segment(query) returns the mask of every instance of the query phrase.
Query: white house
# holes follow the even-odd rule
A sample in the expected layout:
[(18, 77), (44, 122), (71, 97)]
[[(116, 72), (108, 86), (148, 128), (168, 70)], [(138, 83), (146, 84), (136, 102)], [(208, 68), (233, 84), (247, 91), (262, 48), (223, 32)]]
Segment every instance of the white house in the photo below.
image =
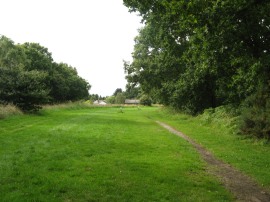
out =
[(103, 100), (97, 100), (92, 103), (95, 105), (107, 105), (107, 103)]

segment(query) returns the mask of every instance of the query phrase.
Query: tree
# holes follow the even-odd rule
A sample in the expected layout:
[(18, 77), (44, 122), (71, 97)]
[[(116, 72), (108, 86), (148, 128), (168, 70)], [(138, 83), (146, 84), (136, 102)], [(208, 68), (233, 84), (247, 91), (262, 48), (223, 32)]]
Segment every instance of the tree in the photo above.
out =
[(7, 38), (8, 37), (1, 36), (0, 41), (0, 49), (2, 50), (0, 56), (0, 103), (5, 104), (11, 103), (26, 111), (39, 110), (40, 106), (48, 101), (48, 94), (49, 90), (46, 86), (46, 81), (47, 73), (35, 70), (28, 71), (25, 67), (27, 63), (27, 58), (25, 53), (23, 49), (15, 45), (14, 42)]
[(113, 104), (115, 104), (115, 96), (111, 95), (113, 96), (108, 96), (106, 99), (106, 103)]
[(38, 110), (42, 104), (63, 102), (68, 101), (74, 101), (87, 98), (89, 94), (88, 91), (91, 87), (88, 82), (79, 76), (76, 69), (66, 64), (62, 63), (59, 64), (54, 62), (48, 49), (36, 43), (26, 43), (22, 45), (18, 44), (17, 45), (11, 40), (4, 36), (0, 36), (0, 91), (0, 102), (5, 104), (12, 103), (16, 105), (25, 111)]
[(0, 103), (5, 104), (11, 103), (15, 105), (24, 111), (35, 111), (41, 108), (41, 104), (47, 103), (49, 98), (48, 93), (49, 90), (46, 88), (45, 79), (47, 75), (36, 70), (29, 71), (25, 71), (17, 69), (0, 68), (0, 96), (1, 98)]
[(256, 136), (256, 137), (270, 140), (270, 90), (269, 86), (258, 86), (258, 91), (247, 99), (245, 101), (243, 106), (242, 119), (242, 120), (240, 128), (242, 133), (244, 134)]
[(270, 2), (266, 0), (240, 0), (236, 1), (226, 0), (219, 1), (215, 0), (201, 0), (179, 1), (164, 0), (160, 1), (152, 0), (147, 1), (141, 0), (124, 0), (124, 4), (128, 7), (131, 12), (139, 12), (146, 25), (135, 39), (135, 43), (132, 63), (123, 63), (129, 85), (140, 85), (144, 94), (156, 96), (161, 103), (195, 114), (202, 112), (206, 108), (229, 104), (235, 106), (244, 105), (243, 122), (242, 132), (257, 135), (255, 136), (269, 138), (269, 129), (270, 121), (269, 117), (270, 67)]
[(124, 91), (120, 88), (117, 88), (113, 94), (113, 96), (115, 96), (119, 93), (122, 93)]
[(27, 60), (26, 54), (22, 48), (16, 46), (12, 40), (2, 35), (0, 35), (0, 67), (4, 67), (15, 68), (17, 67), (24, 68)]
[(119, 94), (118, 92), (116, 96), (115, 97), (115, 104), (124, 104), (125, 102), (125, 98), (124, 94), (119, 92)]
[(147, 106), (151, 106), (152, 104), (152, 99), (147, 95), (142, 95), (140, 99), (140, 104)]
[(90, 94), (89, 97), (89, 101), (90, 99), (93, 103), (95, 100), (99, 100), (99, 98), (100, 96), (97, 94)]
[(140, 84), (143, 92), (150, 95), (155, 94), (162, 103), (194, 113), (198, 113), (209, 107), (215, 107), (223, 104), (230, 103), (237, 105), (257, 91), (257, 86), (252, 80), (260, 81), (261, 85), (266, 86), (269, 79), (269, 40), (270, 32), (269, 28), (270, 20), (268, 13), (270, 6), (268, 1), (248, 1), (243, 0), (237, 1), (194, 0), (188, 1), (172, 1), (166, 0), (162, 1), (124, 0), (124, 4), (132, 11), (136, 11), (140, 13), (146, 25), (139, 33), (135, 41), (133, 60), (131, 64), (124, 63), (124, 67), (127, 74), (127, 79), (130, 84)]
[(87, 99), (89, 95), (89, 90), (91, 86), (90, 86), (88, 82), (83, 79), (84, 78), (79, 77), (76, 69), (64, 63), (59, 63), (61, 64), (54, 63), (54, 67), (51, 79), (51, 92), (50, 94), (53, 99), (54, 103), (55, 102), (74, 101), (83, 99)]
[(125, 90), (124, 94), (127, 99), (135, 99), (139, 97), (140, 95), (140, 91), (141, 91), (140, 87), (136, 87), (129, 84), (127, 84), (126, 87), (126, 92)]
[(27, 62), (25, 66), (26, 70), (36, 70), (43, 71), (48, 73), (48, 75), (51, 75), (53, 66), (53, 59), (51, 54), (46, 47), (44, 47), (37, 43), (28, 43), (28, 42), (21, 45), (17, 45), (22, 48), (23, 48), (27, 58)]

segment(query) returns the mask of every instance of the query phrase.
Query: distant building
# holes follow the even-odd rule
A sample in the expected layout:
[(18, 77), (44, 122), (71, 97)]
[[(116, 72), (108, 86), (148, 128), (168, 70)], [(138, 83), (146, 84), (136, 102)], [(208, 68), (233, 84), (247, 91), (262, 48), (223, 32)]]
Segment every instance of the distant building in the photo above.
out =
[(97, 100), (92, 103), (95, 105), (107, 105), (107, 103), (103, 100)]
[(125, 104), (136, 105), (136, 104), (140, 104), (140, 100), (134, 99), (126, 99), (125, 102)]

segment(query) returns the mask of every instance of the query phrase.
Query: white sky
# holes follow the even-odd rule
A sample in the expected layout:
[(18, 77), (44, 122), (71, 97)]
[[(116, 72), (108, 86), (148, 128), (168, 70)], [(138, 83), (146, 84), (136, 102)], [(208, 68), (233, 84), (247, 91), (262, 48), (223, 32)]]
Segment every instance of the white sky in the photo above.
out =
[(140, 23), (141, 18), (133, 13), (129, 13), (127, 8), (123, 5), (122, 0), (0, 0), (0, 34), (4, 35), (12, 40), (16, 43), (34, 42), (48, 48), (56, 62), (63, 62), (75, 67), (78, 71), (79, 75), (88, 81), (92, 87), (90, 91), (91, 94), (98, 94), (103, 96), (112, 95), (116, 88), (120, 88), (125, 89), (126, 82), (123, 67), (123, 60), (131, 61), (131, 54), (133, 50), (134, 42), (134, 38), (138, 33), (137, 29), (143, 26)]

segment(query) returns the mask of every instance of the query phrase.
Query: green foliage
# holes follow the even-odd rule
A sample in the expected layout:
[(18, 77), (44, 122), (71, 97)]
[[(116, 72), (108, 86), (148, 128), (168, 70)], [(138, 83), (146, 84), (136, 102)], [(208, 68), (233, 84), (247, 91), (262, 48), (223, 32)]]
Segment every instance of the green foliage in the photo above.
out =
[(89, 96), (89, 100), (91, 100), (93, 102), (97, 100), (104, 100), (107, 98), (105, 97), (100, 96), (102, 95), (94, 94), (90, 94)]
[(172, 1), (166, 0), (160, 1), (150, 0), (146, 2), (142, 0), (124, 0), (124, 4), (133, 12), (139, 12), (145, 23), (145, 27), (141, 29), (135, 40), (133, 63), (123, 63), (128, 83), (133, 86), (139, 85), (143, 93), (152, 96), (161, 103), (192, 114), (198, 114), (207, 109), (229, 104), (237, 106), (244, 102), (247, 98), (256, 94), (258, 85), (267, 86), (270, 79), (270, 39), (270, 31), (269, 27), (270, 21), (269, 11), (270, 7), (270, 1), (250, 1), (242, 0), (236, 1), (226, 0), (222, 1), (210, 0)]
[[(33, 71), (24, 71), (20, 73), (14, 78), (13, 83), (17, 83), (15, 85), (9, 86), (4, 86), (6, 87), (4, 88), (9, 90), (9, 92), (5, 92), (8, 96), (4, 97), (5, 101), (11, 101), (8, 103), (12, 103), (24, 111), (36, 111), (41, 108), (41, 105), (48, 102), (49, 98), (48, 94), (49, 90), (45, 83), (47, 74), (45, 72), (41, 72), (36, 70), (31, 70)], [(11, 77), (10, 80), (12, 81)]]
[(27, 61), (28, 61), (25, 53), (21, 47), (18, 47), (12, 43), (14, 42), (3, 36), (0, 39), (0, 49), (3, 50), (0, 59), (0, 103), (5, 104), (13, 104), (25, 111), (39, 110), (40, 105), (47, 102), (49, 97), (48, 96), (49, 89), (46, 85), (47, 73), (43, 71), (33, 70), (26, 70), (25, 67)]
[(50, 94), (53, 99), (53, 102), (57, 102), (74, 101), (83, 99), (87, 99), (89, 95), (88, 91), (90, 88), (90, 86), (87, 81), (86, 81), (82, 78), (78, 76), (77, 70), (75, 68), (64, 63), (59, 63), (61, 64), (54, 63), (54, 65), (53, 74), (51, 78), (51, 92)]
[(5, 104), (13, 104), (25, 111), (35, 111), (41, 108), (41, 105), (49, 103), (56, 103), (70, 101), (74, 101), (88, 98), (90, 86), (83, 78), (79, 77), (76, 69), (66, 64), (60, 63), (61, 64), (54, 63), (50, 52), (49, 54), (48, 49), (36, 43), (14, 44), (14, 42), (4, 36), (0, 36), (0, 50), (1, 48), (0, 57), (0, 103)]
[(114, 104), (115, 104), (115, 96), (108, 96), (105, 101), (107, 102), (105, 103)]
[(206, 109), (203, 113), (197, 116), (198, 119), (202, 121), (205, 125), (214, 125), (219, 128), (223, 128), (224, 129), (232, 134), (239, 134), (240, 114), (239, 110), (234, 110), (236, 109), (232, 106), (229, 105), (225, 106), (218, 106), (220, 107)]
[(115, 97), (115, 104), (124, 104), (125, 103), (125, 99), (126, 99), (124, 95), (124, 93), (117, 93)]
[(247, 135), (254, 136), (260, 138), (264, 138), (268, 140), (270, 140), (270, 93), (269, 88), (262, 88), (260, 87), (257, 92), (257, 93), (251, 96), (247, 99), (243, 108), (242, 117), (242, 121), (241, 130), (242, 134)]
[(141, 94), (140, 90), (141, 91), (140, 87), (136, 87), (129, 84), (127, 84), (126, 87), (126, 92), (125, 90), (124, 94), (127, 99), (134, 99), (140, 97), (140, 92)]
[(22, 48), (23, 49), (27, 59), (25, 67), (28, 70), (35, 70), (44, 71), (50, 73), (52, 72), (53, 59), (50, 52), (49, 52), (47, 48), (44, 47), (37, 43), (25, 43), (21, 45), (17, 45), (17, 46)]
[(89, 99), (91, 100), (87, 100), (83, 103), (87, 104), (91, 104), (92, 105), (93, 104), (93, 100)]
[(152, 101), (151, 97), (147, 95), (142, 95), (144, 96), (141, 96), (140, 100), (140, 104), (147, 106), (151, 106), (152, 105)]
[(117, 88), (113, 94), (113, 96), (117, 96), (118, 93), (123, 93), (123, 90), (121, 88)]

